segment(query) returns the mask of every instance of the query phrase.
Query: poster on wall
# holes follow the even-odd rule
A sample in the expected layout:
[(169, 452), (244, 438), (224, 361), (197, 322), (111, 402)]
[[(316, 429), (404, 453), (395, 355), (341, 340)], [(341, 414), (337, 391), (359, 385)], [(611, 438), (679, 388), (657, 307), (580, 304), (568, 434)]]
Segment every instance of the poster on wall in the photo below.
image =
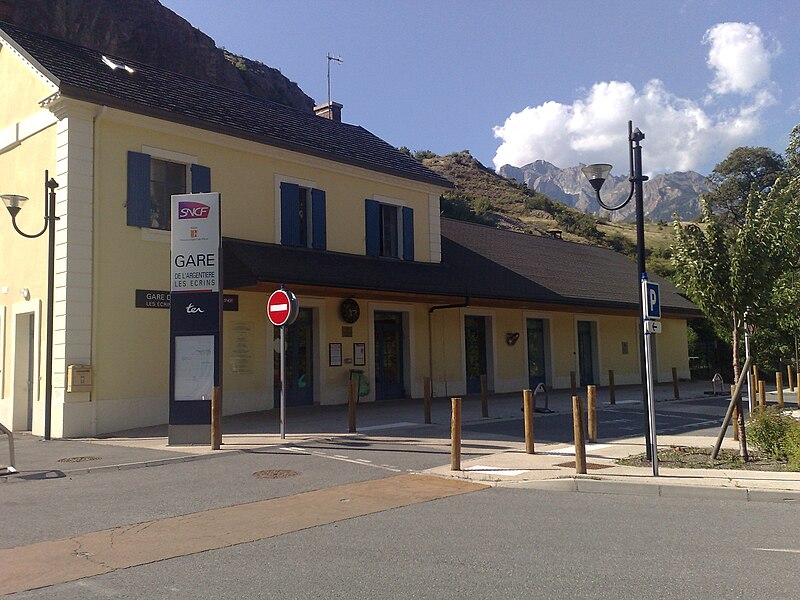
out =
[(201, 335), (197, 336), (175, 336), (175, 384), (174, 391), (175, 401), (210, 400), (214, 382), (214, 335)]

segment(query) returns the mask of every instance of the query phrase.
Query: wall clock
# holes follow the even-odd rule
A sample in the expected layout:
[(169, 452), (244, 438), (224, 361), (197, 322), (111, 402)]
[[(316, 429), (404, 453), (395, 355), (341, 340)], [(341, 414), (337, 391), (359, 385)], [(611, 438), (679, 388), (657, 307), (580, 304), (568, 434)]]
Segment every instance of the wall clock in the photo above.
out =
[(357, 302), (353, 299), (344, 299), (340, 306), (340, 313), (343, 320), (347, 323), (351, 324), (356, 322), (360, 315), (360, 308)]

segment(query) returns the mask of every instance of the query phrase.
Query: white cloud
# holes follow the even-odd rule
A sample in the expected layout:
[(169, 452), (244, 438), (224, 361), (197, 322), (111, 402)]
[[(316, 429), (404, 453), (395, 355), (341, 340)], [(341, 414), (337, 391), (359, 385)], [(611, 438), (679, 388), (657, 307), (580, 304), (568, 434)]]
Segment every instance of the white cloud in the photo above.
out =
[[(712, 89), (716, 94), (737, 94), (742, 97), (740, 106), (721, 108), (719, 95), (697, 100), (681, 98), (668, 91), (659, 79), (651, 79), (638, 92), (631, 83), (615, 81), (596, 83), (581, 97), (568, 104), (551, 101), (510, 114), (503, 125), (494, 128), (494, 136), (502, 141), (493, 160), (496, 168), (506, 164), (521, 166), (541, 158), (564, 168), (578, 163), (613, 162), (617, 176), (628, 171), (627, 124), (629, 119), (646, 134), (644, 168), (648, 172), (697, 170), (724, 155), (732, 148), (745, 144), (760, 131), (762, 109), (774, 102), (769, 79), (770, 63), (775, 54), (766, 50), (763, 37), (757, 26), (734, 23), (723, 23), (708, 30), (703, 40), (710, 45), (708, 64), (716, 73)], [(745, 57), (753, 57), (755, 64), (751, 67)]]
[(730, 22), (717, 24), (705, 33), (702, 43), (710, 45), (707, 61), (708, 66), (715, 71), (715, 80), (709, 85), (716, 94), (726, 94), (730, 93), (749, 94), (770, 83), (771, 60), (779, 51), (767, 49), (765, 39), (759, 27), (752, 23), (747, 24)]

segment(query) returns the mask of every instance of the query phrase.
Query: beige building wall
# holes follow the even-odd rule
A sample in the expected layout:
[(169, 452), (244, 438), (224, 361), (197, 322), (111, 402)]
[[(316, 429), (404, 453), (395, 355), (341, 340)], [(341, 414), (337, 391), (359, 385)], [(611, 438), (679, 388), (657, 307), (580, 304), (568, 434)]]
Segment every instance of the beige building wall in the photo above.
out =
[[(47, 234), (35, 239), (26, 239), (15, 232), (8, 214), (3, 205), (0, 220), (0, 350), (0, 422), (16, 430), (28, 429), (29, 397), (32, 402), (32, 430), (40, 435), (43, 431), (45, 378), (44, 373), (44, 353), (40, 347), (44, 340), (47, 290)], [(38, 103), (54, 92), (54, 86), (43, 77), (34, 77), (24, 59), (9, 46), (0, 46), (0, 79), (5, 93), (0, 95), (0, 194), (17, 194), (29, 197), (16, 219), (19, 229), (28, 234), (40, 233), (44, 224), (44, 173), (47, 169), (54, 177), (56, 161), (55, 141), (56, 137), (55, 117)], [(29, 352), (29, 329), (33, 325), (33, 353)], [(32, 375), (32, 384), (29, 395), (28, 374)]]

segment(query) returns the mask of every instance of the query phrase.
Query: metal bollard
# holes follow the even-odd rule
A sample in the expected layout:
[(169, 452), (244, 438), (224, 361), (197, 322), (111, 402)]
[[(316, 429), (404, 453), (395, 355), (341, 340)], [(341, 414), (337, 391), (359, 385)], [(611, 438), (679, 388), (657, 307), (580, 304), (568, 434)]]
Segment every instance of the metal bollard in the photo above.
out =
[(423, 403), (424, 407), (424, 424), (431, 424), (431, 405), (432, 387), (432, 383), (430, 378), (426, 377), (424, 380), (424, 399)]
[(586, 463), (586, 453), (583, 423), (582, 407), (580, 399), (577, 395), (572, 395), (573, 413), (573, 422), (575, 453), (575, 458), (576, 474), (586, 474), (587, 470)]
[(609, 401), (612, 406), (616, 403), (615, 392), (614, 371), (609, 369)]
[(678, 374), (677, 372), (677, 368), (673, 367), (672, 369), (673, 391), (675, 401), (680, 399), (679, 382)]
[(356, 433), (356, 383), (354, 379), (350, 379), (349, 384), (348, 407), (348, 413), (349, 433)]
[(480, 384), (482, 407), (482, 417), (487, 418), (489, 417), (488, 398), (488, 391), (487, 378), (486, 374), (480, 374)]

